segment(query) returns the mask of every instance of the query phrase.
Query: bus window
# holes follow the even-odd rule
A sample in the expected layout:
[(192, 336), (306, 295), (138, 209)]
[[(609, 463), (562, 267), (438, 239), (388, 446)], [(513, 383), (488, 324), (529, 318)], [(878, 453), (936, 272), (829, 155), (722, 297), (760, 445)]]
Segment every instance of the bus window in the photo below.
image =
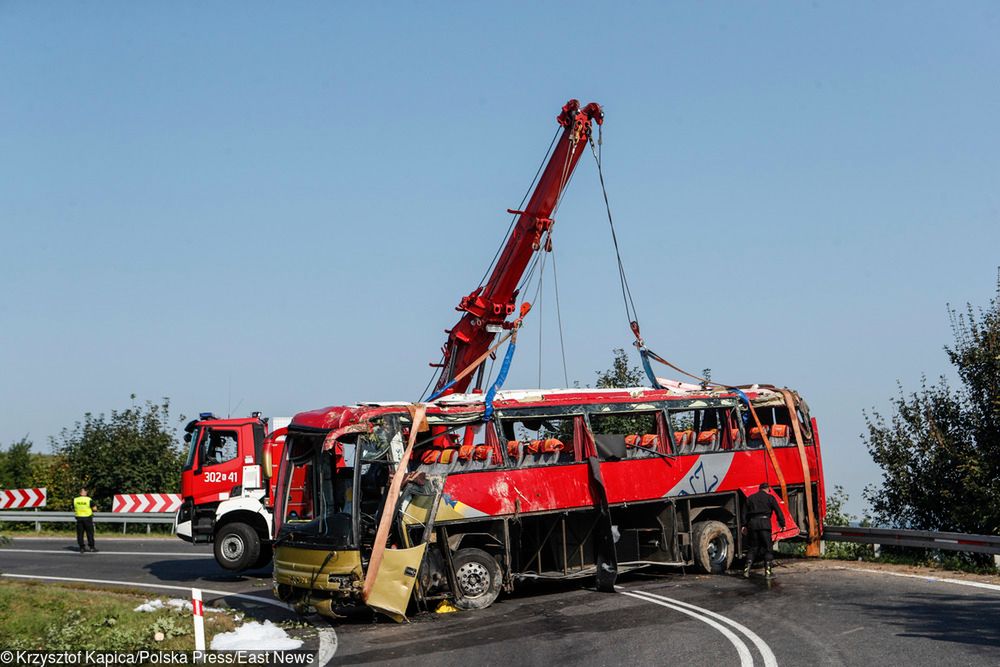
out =
[(741, 446), (742, 438), (734, 408), (703, 408), (701, 409), (673, 410), (669, 411), (669, 419), (676, 452), (680, 454), (696, 454), (730, 450)]
[(514, 467), (525, 467), (573, 462), (575, 458), (574, 453), (574, 417), (543, 417), (533, 418), (509, 418), (500, 420), (500, 425), (509, 460)]
[[(774, 407), (770, 408), (756, 408), (757, 417), (761, 422), (764, 433), (768, 435), (769, 441), (772, 447), (786, 447), (795, 445), (790, 418), (787, 408), (781, 407)], [(749, 435), (749, 447), (763, 447), (763, 441), (759, 428), (752, 419)]]
[(603, 460), (613, 460), (656, 457), (656, 452), (661, 451), (657, 421), (657, 412), (645, 412), (625, 413), (599, 413), (590, 415), (589, 419), (598, 455)]
[(416, 469), (432, 474), (450, 474), (495, 468), (504, 465), (498, 438), (492, 424), (477, 422), (448, 429), (447, 433), (437, 435), (425, 446), (416, 450), (414, 454)]

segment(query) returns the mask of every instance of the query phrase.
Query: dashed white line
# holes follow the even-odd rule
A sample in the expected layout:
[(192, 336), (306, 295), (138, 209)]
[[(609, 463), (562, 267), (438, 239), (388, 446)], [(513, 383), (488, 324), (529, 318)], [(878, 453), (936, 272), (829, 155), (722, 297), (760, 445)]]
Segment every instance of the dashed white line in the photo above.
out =
[(621, 594), (668, 608), (690, 616), (711, 626), (724, 635), (733, 645), (736, 649), (740, 658), (741, 667), (753, 667), (754, 663), (751, 653), (745, 642), (731, 630), (709, 617), (681, 606), (667, 602), (640, 592), (635, 592), (619, 590)]

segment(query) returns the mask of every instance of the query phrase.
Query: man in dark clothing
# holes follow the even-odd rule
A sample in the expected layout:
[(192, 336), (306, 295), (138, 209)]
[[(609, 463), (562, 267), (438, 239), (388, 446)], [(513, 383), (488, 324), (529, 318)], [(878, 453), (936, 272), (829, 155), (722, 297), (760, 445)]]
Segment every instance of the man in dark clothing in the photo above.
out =
[(784, 530), (785, 524), (784, 516), (777, 501), (769, 492), (769, 484), (765, 482), (760, 484), (758, 492), (748, 496), (747, 501), (743, 506), (742, 519), (744, 533), (748, 536), (749, 547), (746, 563), (743, 573), (744, 578), (749, 578), (752, 565), (754, 561), (765, 560), (765, 577), (772, 577), (773, 552), (772, 547), (771, 518), (772, 513), (776, 515), (780, 528)]

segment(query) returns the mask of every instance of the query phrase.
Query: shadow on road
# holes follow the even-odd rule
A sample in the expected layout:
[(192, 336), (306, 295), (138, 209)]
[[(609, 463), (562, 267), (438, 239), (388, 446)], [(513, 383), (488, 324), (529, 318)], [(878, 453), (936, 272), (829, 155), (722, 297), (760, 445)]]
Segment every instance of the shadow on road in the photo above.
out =
[(183, 558), (179, 559), (168, 559), (151, 562), (142, 567), (160, 582), (182, 582), (186, 583), (201, 582), (224, 583), (246, 583), (251, 586), (257, 586), (263, 582), (269, 586), (271, 571), (269, 567), (236, 573), (223, 569), (214, 560)]
[(917, 637), (973, 645), (996, 647), (1000, 644), (1000, 599), (964, 595), (935, 594), (906, 596), (902, 602), (894, 601), (890, 604), (865, 604), (861, 605), (889, 623), (900, 628), (899, 637)]

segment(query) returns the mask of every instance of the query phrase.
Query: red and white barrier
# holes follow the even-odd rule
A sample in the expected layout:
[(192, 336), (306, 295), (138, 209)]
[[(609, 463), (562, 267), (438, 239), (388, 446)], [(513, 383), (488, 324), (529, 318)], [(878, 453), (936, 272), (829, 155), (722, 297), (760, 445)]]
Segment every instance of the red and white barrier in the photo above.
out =
[(30, 489), (12, 489), (0, 490), (0, 509), (25, 509), (45, 507), (47, 499), (47, 488), (32, 488)]
[(148, 513), (155, 513), (176, 512), (182, 504), (182, 498), (180, 494), (120, 494), (114, 496), (112, 512)]

